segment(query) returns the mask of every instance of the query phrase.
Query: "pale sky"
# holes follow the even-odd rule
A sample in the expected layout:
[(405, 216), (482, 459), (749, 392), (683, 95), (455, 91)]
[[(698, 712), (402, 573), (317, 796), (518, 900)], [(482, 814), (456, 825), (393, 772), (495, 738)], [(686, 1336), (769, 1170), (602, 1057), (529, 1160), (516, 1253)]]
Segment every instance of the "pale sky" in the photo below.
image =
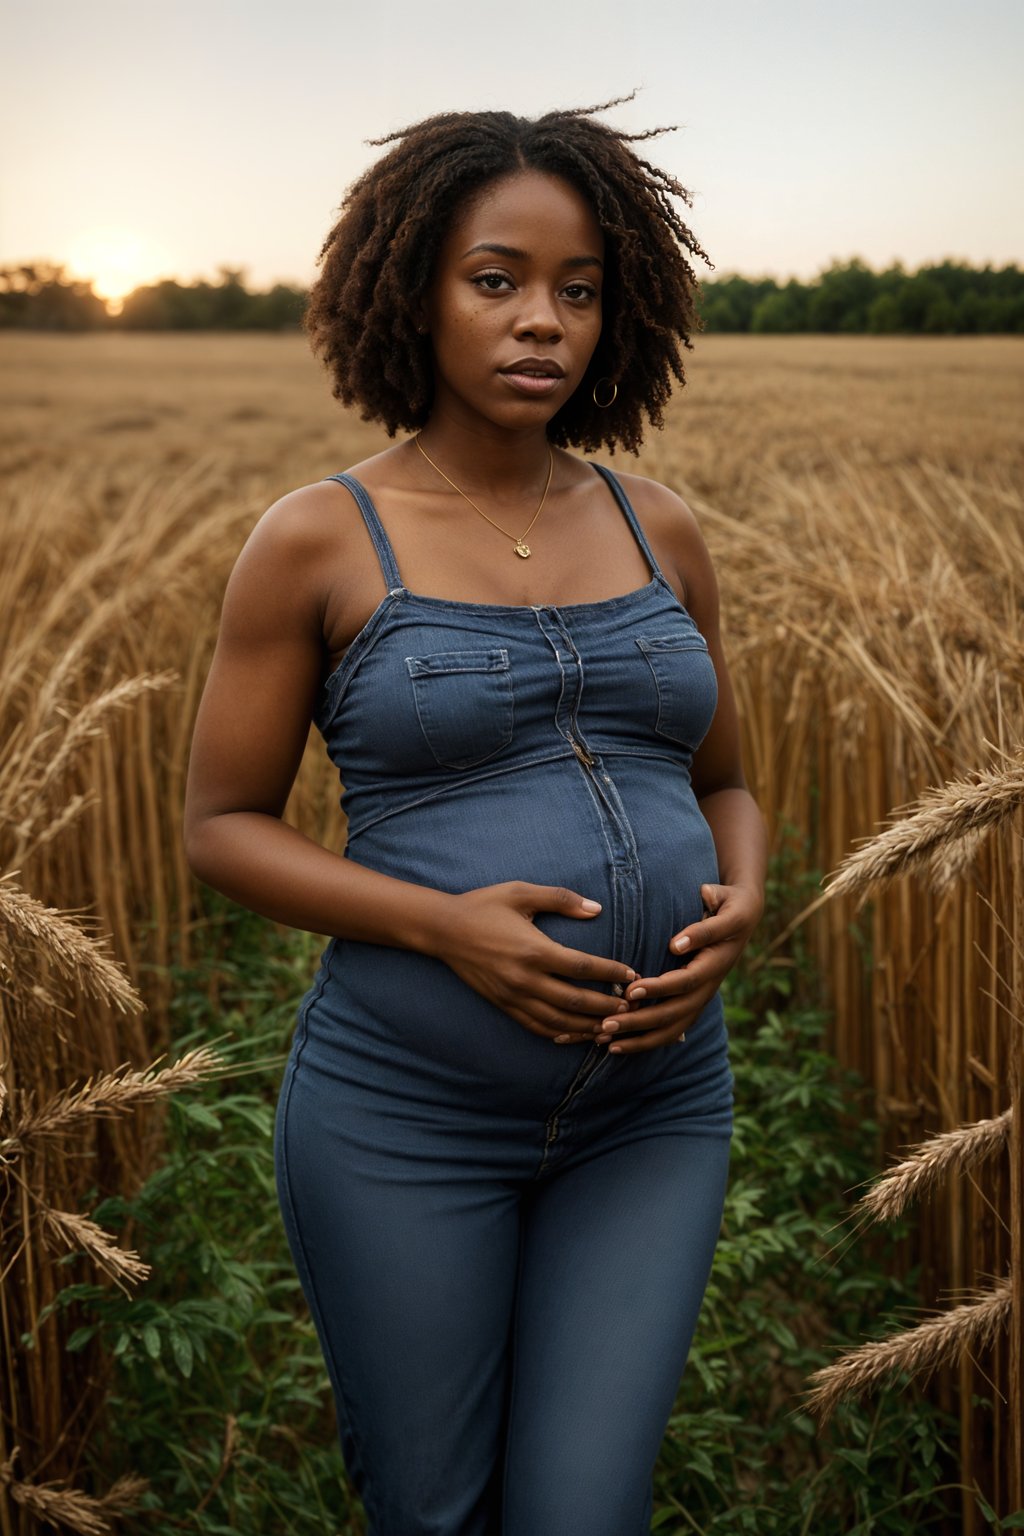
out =
[(680, 130), (642, 146), (645, 155), (675, 173), (696, 198), (686, 218), (715, 264), (715, 273), (809, 277), (833, 260), (861, 256), (876, 269), (900, 258), (908, 268), (945, 257), (998, 266), (1024, 260), (1020, 164), (1024, 147), (1024, 2), (1017, 0), (702, 0), (509, 0), (504, 4), (441, 0), (341, 3), (253, 0), (48, 0), (47, 5), (7, 7), (0, 58), (0, 267), (40, 259), (63, 260), (77, 277), (122, 260), (125, 287), (163, 275), (215, 279), (219, 264), (245, 268), (249, 286), (313, 279), (317, 253), (349, 181), (380, 152), (363, 142), (438, 110), (500, 107), (530, 116), (555, 106), (588, 105), (642, 86), (634, 103), (608, 113), (608, 120), (631, 130), (676, 122)]

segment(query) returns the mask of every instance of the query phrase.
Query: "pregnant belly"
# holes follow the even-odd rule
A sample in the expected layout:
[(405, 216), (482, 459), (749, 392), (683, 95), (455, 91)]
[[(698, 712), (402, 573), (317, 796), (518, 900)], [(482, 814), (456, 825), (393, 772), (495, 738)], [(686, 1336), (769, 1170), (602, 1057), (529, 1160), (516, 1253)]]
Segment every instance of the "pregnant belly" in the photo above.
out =
[(619, 960), (651, 975), (678, 963), (666, 949), (673, 933), (702, 916), (701, 884), (719, 879), (714, 843), (684, 774), (626, 756), (587, 774), (572, 760), (560, 760), (482, 779), (378, 822), (350, 839), (349, 858), (403, 880), (455, 893), (513, 880), (569, 889), (603, 904), (596, 918), (579, 919), (552, 912), (537, 913), (536, 925), (561, 945)]
[[(377, 822), (352, 836), (346, 856), (394, 877), (454, 893), (513, 880), (570, 889), (603, 903), (599, 916), (579, 920), (554, 912), (538, 912), (535, 924), (561, 946), (617, 959), (650, 976), (681, 964), (666, 948), (673, 933), (702, 916), (700, 884), (719, 878), (711, 835), (684, 775), (670, 775), (632, 757), (610, 766), (606, 797), (598, 794), (572, 760), (485, 778)], [(305, 1015), (309, 1043), (303, 1060), (343, 1084), (371, 1084), (382, 1105), (390, 1093), (427, 1104), (456, 1095), (482, 1106), (492, 1101), (506, 1111), (520, 1098), (524, 1113), (562, 1091), (566, 1074), (576, 1070), (559, 1051), (473, 990), (443, 961), (401, 948), (335, 939), (328, 949), (321, 985)], [(627, 1058), (636, 1074), (665, 1071), (652, 1055)], [(608, 983), (592, 983), (598, 992), (611, 994)]]

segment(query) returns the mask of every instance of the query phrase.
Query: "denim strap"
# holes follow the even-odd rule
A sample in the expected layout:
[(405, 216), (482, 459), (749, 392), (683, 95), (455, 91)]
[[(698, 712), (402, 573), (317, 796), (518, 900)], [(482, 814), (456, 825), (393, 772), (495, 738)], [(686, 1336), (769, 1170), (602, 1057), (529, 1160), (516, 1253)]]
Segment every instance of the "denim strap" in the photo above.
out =
[(614, 473), (610, 469), (593, 462), (592, 467), (604, 478), (611, 488), (620, 507), (624, 513), (641, 548), (649, 563), (653, 576), (659, 578), (662, 582), (666, 580), (640, 525), (639, 521), (623, 487)]
[(354, 477), (346, 473), (339, 473), (324, 478), (341, 483), (350, 491), (357, 503), (371, 537), (378, 556), (388, 590), (392, 591), (403, 586), (392, 547), (369, 495), (364, 486)]

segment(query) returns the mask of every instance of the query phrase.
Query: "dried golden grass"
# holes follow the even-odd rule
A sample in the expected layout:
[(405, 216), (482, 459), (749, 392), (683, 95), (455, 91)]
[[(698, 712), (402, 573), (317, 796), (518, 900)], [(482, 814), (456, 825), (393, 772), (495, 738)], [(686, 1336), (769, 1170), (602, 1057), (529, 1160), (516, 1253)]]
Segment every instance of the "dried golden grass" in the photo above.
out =
[(113, 1116), (152, 1103), (169, 1094), (211, 1078), (224, 1070), (223, 1059), (209, 1047), (201, 1046), (190, 1050), (170, 1067), (159, 1068), (154, 1064), (142, 1072), (125, 1065), (79, 1087), (66, 1088), (38, 1108), (27, 1107), (11, 1125), (10, 1134), (0, 1139), (0, 1157), (23, 1152), (30, 1141), (41, 1136), (63, 1135), (78, 1129), (82, 1122), (97, 1116)]
[(874, 1390), (899, 1373), (925, 1378), (941, 1366), (955, 1362), (972, 1351), (990, 1349), (1001, 1332), (1007, 1330), (1012, 1304), (1011, 1282), (1009, 1276), (975, 1299), (943, 1312), (925, 1322), (850, 1350), (837, 1362), (811, 1374), (812, 1389), (803, 1400), (803, 1406), (816, 1415), (822, 1427), (826, 1424), (841, 1400)]
[(101, 1269), (117, 1282), (125, 1281), (138, 1282), (148, 1277), (152, 1268), (142, 1260), (137, 1252), (120, 1247), (115, 1239), (92, 1219), (73, 1212), (58, 1210), (39, 1201), (37, 1212), (44, 1235), (55, 1240), (55, 1247), (61, 1251), (82, 1251)]
[[(144, 1176), (157, 1124), (137, 1115), (220, 1069), (220, 1057), (204, 1047), (168, 1066), (131, 1069), (123, 1058), (148, 1059), (154, 1047), (139, 1022), (147, 1010), (127, 963), (112, 956), (121, 948), (114, 933), (95, 932), (113, 910), (118, 933), (134, 936), (134, 924), (155, 910), (166, 938), (167, 833), (158, 807), (165, 795), (143, 746), (135, 807), (125, 740), (132, 725), (147, 742), (147, 711), (181, 683), (177, 672), (135, 663), (161, 636), (159, 601), (182, 602), (193, 585), (189, 567), (209, 545), (192, 525), (174, 548), (162, 548), (161, 527), (190, 515), (190, 499), (161, 493), (156, 521), (129, 497), (127, 516), (86, 518), (56, 540), (68, 486), (58, 479), (13, 499), (14, 557), (0, 572), (0, 624), (5, 662), (0, 677), (0, 1181), (7, 1219), (0, 1241), (0, 1337), (9, 1368), (0, 1423), (0, 1455), (21, 1531), (45, 1517), (77, 1530), (105, 1530), (134, 1503), (136, 1482), (124, 1480), (100, 1501), (79, 1493), (63, 1479), (44, 1484), (14, 1477), (9, 1431), (69, 1470), (78, 1459), (61, 1417), (103, 1388), (93, 1360), (63, 1350), (67, 1321), (53, 1299), (72, 1277), (65, 1265), (72, 1254), (126, 1292), (151, 1273), (143, 1257), (77, 1207), (92, 1177), (98, 1121), (111, 1125), (103, 1139), (120, 1161), (126, 1194)], [(131, 864), (118, 856), (120, 838), (110, 835), (128, 810)], [(84, 1087), (68, 1087), (83, 1060), (91, 1070)]]
[(915, 871), (929, 877), (935, 889), (943, 891), (970, 868), (986, 833), (1013, 815), (1024, 802), (1024, 750), (1018, 747), (1003, 765), (925, 789), (917, 801), (894, 812), (892, 823), (845, 859), (829, 879), (826, 889), (831, 897), (856, 894), (859, 906), (882, 884)]
[(15, 1444), (10, 1455), (0, 1463), (0, 1485), (6, 1494), (33, 1521), (33, 1530), (44, 1524), (57, 1525), (85, 1536), (101, 1536), (113, 1530), (125, 1514), (135, 1512), (141, 1496), (149, 1486), (148, 1480), (132, 1474), (123, 1475), (99, 1498), (67, 1486), (67, 1479), (56, 1479), (43, 1483), (18, 1479), (13, 1466), (20, 1454), (20, 1446)]
[(1006, 1149), (1010, 1135), (1013, 1112), (1011, 1107), (998, 1116), (933, 1134), (923, 1143), (910, 1149), (908, 1156), (887, 1171), (861, 1198), (854, 1208), (854, 1214), (862, 1214), (874, 1221), (883, 1222), (893, 1221), (903, 1214), (910, 1203), (935, 1191), (947, 1176), (968, 1172)]
[(28, 952), (42, 949), (55, 970), (68, 981), (76, 984), (84, 995), (103, 1001), (122, 1012), (142, 1012), (145, 1005), (122, 970), (77, 923), (55, 908), (45, 906), (14, 883), (13, 872), (0, 877), (0, 974), (13, 980), (15, 976), (14, 956), (16, 952), (23, 967)]

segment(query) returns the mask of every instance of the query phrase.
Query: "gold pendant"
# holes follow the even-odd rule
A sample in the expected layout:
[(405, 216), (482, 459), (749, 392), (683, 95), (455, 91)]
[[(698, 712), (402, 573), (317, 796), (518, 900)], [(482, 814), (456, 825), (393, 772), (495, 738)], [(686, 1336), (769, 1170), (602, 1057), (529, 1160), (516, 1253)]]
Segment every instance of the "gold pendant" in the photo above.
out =
[(515, 551), (521, 558), (528, 558), (531, 554), (531, 549), (522, 539), (518, 539), (514, 546)]

